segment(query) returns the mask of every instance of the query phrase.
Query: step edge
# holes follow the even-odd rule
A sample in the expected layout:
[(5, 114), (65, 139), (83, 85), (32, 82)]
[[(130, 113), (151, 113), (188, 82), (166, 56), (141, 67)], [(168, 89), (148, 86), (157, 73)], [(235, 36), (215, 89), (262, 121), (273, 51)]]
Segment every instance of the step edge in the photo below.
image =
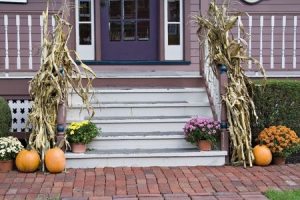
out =
[[(106, 124), (117, 123), (122, 124), (126, 123), (130, 124), (137, 123), (176, 123), (187, 122), (187, 121), (192, 118), (188, 118), (176, 119), (176, 120), (171, 118), (167, 118), (167, 121), (166, 119), (162, 119), (140, 120), (133, 119), (135, 120), (125, 119), (119, 120), (115, 120), (107, 119), (109, 120), (104, 119), (100, 120), (92, 120), (93, 123), (98, 124)], [(71, 121), (67, 121), (67, 123), (75, 122), (73, 120)]]
[(129, 154), (123, 153), (119, 153), (111, 154), (105, 153), (97, 154), (73, 153), (65, 153), (66, 159), (83, 159), (104, 158), (141, 158), (162, 157), (220, 157), (227, 156), (227, 151), (196, 151), (194, 152), (179, 152), (173, 153), (175, 152), (169, 153), (152, 153), (127, 153)]
[[(187, 93), (206, 92), (206, 89), (203, 87), (199, 87), (201, 88), (178, 88), (174, 89), (172, 88), (168, 89), (164, 88), (158, 89), (159, 88), (154, 89), (148, 88), (150, 89), (144, 88), (146, 89), (95, 89), (90, 92), (97, 93)], [(70, 94), (76, 94), (76, 92), (71, 91)]]
[(99, 141), (104, 140), (102, 141), (111, 140), (144, 140), (153, 139), (160, 140), (177, 139), (183, 139), (185, 138), (183, 134), (181, 135), (171, 135), (153, 136), (125, 136), (127, 135), (121, 136), (102, 136), (94, 138), (93, 142), (95, 141)]
[[(159, 104), (155, 104), (151, 103), (145, 104), (133, 104), (135, 103), (129, 104), (121, 104), (123, 103), (117, 104), (90, 104), (95, 108), (160, 108), (164, 107), (168, 108), (185, 107), (199, 107), (201, 108), (206, 107), (210, 107), (210, 106), (209, 102), (205, 102), (201, 103), (184, 103), (180, 104), (176, 103), (172, 104), (173, 103)], [(69, 109), (81, 109), (83, 106), (83, 104), (72, 104)]]

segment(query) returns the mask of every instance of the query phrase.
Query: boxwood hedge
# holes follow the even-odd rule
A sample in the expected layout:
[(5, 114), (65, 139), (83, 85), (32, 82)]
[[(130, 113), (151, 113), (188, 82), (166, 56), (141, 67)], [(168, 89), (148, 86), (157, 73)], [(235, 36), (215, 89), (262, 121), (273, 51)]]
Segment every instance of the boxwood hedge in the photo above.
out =
[(255, 81), (253, 89), (253, 96), (254, 102), (256, 106), (256, 111), (259, 118), (256, 124), (254, 117), (251, 119), (251, 123), (253, 135), (253, 142), (262, 129), (274, 125), (284, 125), (292, 129), (300, 136), (300, 81), (294, 80), (287, 80), (267, 80), (265, 85), (262, 81)]
[(4, 137), (8, 136), (10, 132), (9, 131), (11, 127), (11, 123), (12, 119), (11, 112), (10, 108), (7, 102), (4, 98), (0, 97), (0, 137)]

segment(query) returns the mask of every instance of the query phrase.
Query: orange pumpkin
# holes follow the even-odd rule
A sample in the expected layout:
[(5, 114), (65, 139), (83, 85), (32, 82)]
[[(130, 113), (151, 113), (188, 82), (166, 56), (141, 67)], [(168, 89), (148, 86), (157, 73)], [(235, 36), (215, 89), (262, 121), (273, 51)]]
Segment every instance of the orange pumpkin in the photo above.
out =
[(261, 166), (266, 166), (270, 164), (272, 160), (272, 154), (270, 150), (267, 146), (263, 145), (257, 145), (253, 148), (253, 152), (255, 160), (255, 164)]
[(18, 154), (16, 158), (16, 166), (19, 171), (24, 172), (33, 172), (37, 170), (40, 164), (40, 157), (37, 151), (33, 149), (32, 150), (22, 149)]
[(45, 156), (45, 163), (47, 170), (51, 173), (58, 173), (62, 172), (65, 168), (66, 161), (64, 152), (59, 148), (57, 147), (50, 149), (46, 151)]

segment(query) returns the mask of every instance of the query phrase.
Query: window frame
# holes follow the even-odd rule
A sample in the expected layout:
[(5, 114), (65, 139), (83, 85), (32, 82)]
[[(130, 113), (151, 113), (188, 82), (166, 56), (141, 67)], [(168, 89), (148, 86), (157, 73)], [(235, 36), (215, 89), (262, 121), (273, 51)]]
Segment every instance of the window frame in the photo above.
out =
[[(183, 25), (184, 21), (183, 12), (184, 14), (183, 4), (183, 0), (178, 0), (180, 5), (179, 8), (180, 15), (179, 16), (179, 22), (169, 22), (168, 19), (168, 1), (170, 0), (164, 0), (164, 50), (165, 48), (164, 55), (164, 59), (167, 60), (184, 60), (184, 53), (183, 49), (184, 43), (183, 38), (184, 32), (183, 28), (185, 27)], [(179, 45), (169, 45), (168, 42), (169, 38), (168, 25), (170, 25), (171, 24), (178, 24), (180, 29), (179, 32), (180, 36), (179, 41)]]
[(0, 3), (24, 3), (22, 4), (28, 3), (27, 0), (0, 0)]
[[(79, 19), (79, 4), (80, 0), (75, 0), (75, 13), (76, 33), (76, 50), (79, 55), (80, 55), (80, 59), (85, 60), (95, 60), (95, 17), (94, 19), (95, 13), (94, 4), (94, 0), (90, 0), (91, 4), (90, 10), (91, 14), (90, 21), (86, 21), (80, 22)], [(79, 25), (82, 24), (90, 24), (91, 26), (91, 44), (89, 45), (81, 45), (80, 43), (79, 32)]]

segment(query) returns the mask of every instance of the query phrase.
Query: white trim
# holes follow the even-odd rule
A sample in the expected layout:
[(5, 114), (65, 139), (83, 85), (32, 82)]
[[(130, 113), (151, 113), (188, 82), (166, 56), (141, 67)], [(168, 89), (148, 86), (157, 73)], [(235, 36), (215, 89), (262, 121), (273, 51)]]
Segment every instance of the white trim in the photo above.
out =
[(18, 70), (21, 69), (21, 53), (20, 55), (21, 51), (20, 53), (21, 48), (20, 43), (20, 16), (18, 15), (16, 15), (16, 23), (17, 39), (17, 68)]
[[(179, 22), (168, 22), (168, 1), (170, 0), (164, 0), (164, 37), (165, 55), (165, 60), (183, 60), (183, 0), (179, 0), (180, 4), (180, 17)], [(168, 25), (171, 24), (179, 24), (180, 30), (180, 44), (178, 45), (168, 45)]]
[[(249, 16), (249, 23), (248, 21), (249, 25), (248, 24), (249, 28), (249, 34), (248, 49), (248, 54), (250, 58), (252, 55), (252, 16)], [(248, 68), (251, 69), (252, 67), (252, 60), (249, 60), (248, 63)]]
[[(282, 70), (284, 71), (266, 71), (266, 77), (270, 78), (274, 77), (275, 78), (299, 78), (300, 76), (300, 71), (286, 71)], [(263, 76), (260, 72), (256, 71), (246, 71), (246, 75), (250, 77), (255, 77), (260, 78), (258, 77), (263, 77)]]
[(285, 69), (286, 65), (285, 67), (286, 62), (285, 59), (285, 55), (286, 45), (285, 40), (286, 24), (286, 16), (283, 16), (282, 21), (282, 69)]
[[(95, 58), (95, 42), (94, 23), (94, 0), (90, 0), (91, 4), (91, 21), (85, 22), (79, 22), (79, 1), (81, 0), (75, 0), (75, 10), (76, 28), (76, 50), (80, 56), (80, 59), (87, 60), (94, 60)], [(79, 24), (91, 24), (91, 45), (80, 45), (79, 42)]]
[(28, 46), (29, 56), (28, 60), (29, 66), (30, 71), (33, 67), (32, 54), (32, 16), (30, 15), (28, 15), (28, 36), (29, 42), (28, 40), (29, 45)]
[(9, 69), (9, 56), (8, 52), (9, 54), (8, 47), (9, 49), (8, 44), (8, 16), (6, 15), (4, 15), (4, 24), (5, 40), (5, 69)]
[(0, 0), (0, 4), (1, 2), (12, 3), (27, 3), (27, 0)]
[(299, 17), (295, 16), (294, 17), (294, 28), (293, 33), (294, 31), (293, 44), (293, 69), (296, 69), (297, 63), (297, 57), (296, 53), (297, 47), (297, 18)]

